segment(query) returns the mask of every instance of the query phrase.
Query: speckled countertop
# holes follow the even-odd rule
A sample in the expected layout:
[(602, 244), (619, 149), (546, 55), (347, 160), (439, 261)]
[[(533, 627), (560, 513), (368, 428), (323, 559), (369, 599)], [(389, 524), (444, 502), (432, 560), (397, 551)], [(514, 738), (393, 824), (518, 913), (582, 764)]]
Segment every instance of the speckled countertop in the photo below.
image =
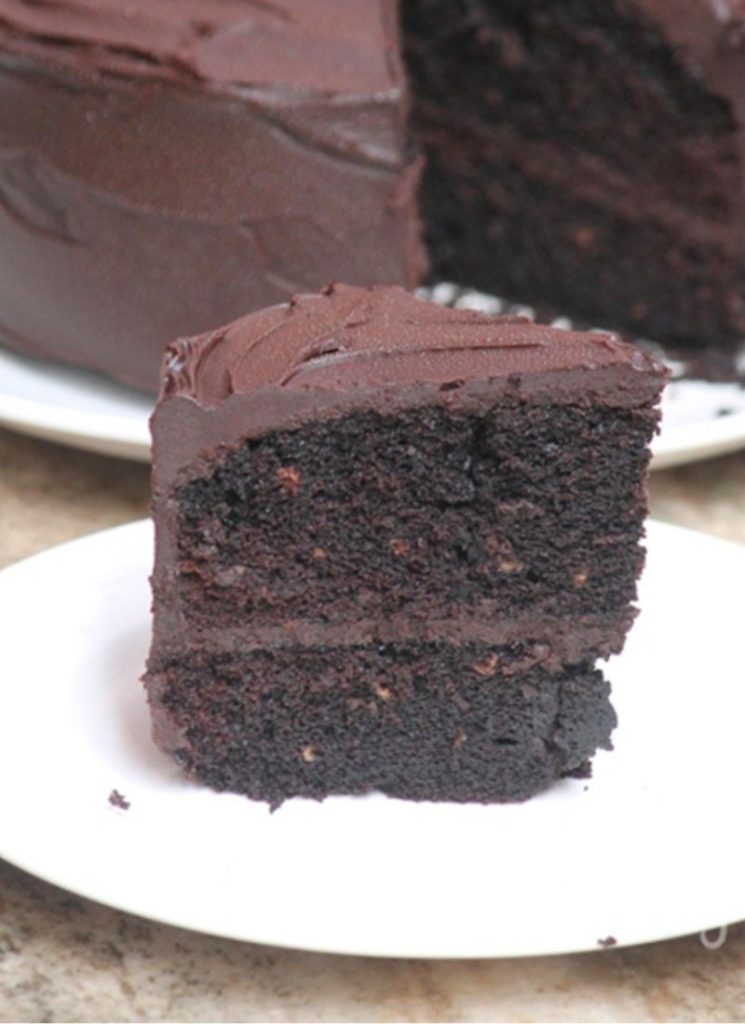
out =
[[(0, 861), (0, 1021), (210, 1021), (740, 1021), (745, 1020), (745, 925), (732, 925), (721, 949), (705, 950), (697, 936), (636, 948), (527, 960), (443, 962), (349, 958), (280, 950), (218, 939), (148, 922), (67, 894)], [(0, 430), (0, 567), (66, 540), (146, 515), (149, 476), (146, 467), (69, 450)], [(745, 453), (656, 474), (652, 484), (652, 510), (658, 518), (745, 543)]]

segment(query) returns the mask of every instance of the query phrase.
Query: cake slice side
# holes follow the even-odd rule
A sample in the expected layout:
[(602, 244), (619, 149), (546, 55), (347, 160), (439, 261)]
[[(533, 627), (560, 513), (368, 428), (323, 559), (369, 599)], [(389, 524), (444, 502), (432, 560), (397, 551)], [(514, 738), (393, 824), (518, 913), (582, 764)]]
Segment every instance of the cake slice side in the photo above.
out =
[[(662, 375), (656, 366), (606, 336), (565, 338), (525, 324), (437, 310), (394, 290), (340, 289), (252, 319), (239, 347), (215, 360), (227, 332), (172, 351), (161, 403), (154, 419), (157, 560), (153, 579), (155, 623), (147, 680), (157, 742), (206, 783), (277, 803), (288, 796), (377, 790), (415, 799), (522, 800), (567, 773), (584, 773), (595, 748), (607, 746), (615, 719), (596, 660), (620, 649), (632, 618), (645, 504), (644, 479)], [(298, 388), (298, 354), (318, 335), (353, 363), (355, 375), (322, 361)], [(261, 342), (273, 333), (273, 347), (262, 363)], [(217, 395), (230, 370), (230, 394)], [(392, 358), (399, 383), (390, 382)]]

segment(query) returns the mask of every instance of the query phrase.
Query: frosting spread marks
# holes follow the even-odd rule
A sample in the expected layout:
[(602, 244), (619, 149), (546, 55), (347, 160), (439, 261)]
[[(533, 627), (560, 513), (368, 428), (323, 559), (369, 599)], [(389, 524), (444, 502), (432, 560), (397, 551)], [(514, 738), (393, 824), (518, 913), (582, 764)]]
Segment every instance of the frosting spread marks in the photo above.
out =
[(348, 391), (373, 386), (419, 384), (457, 384), (466, 380), (580, 368), (594, 369), (623, 364), (642, 371), (653, 369), (654, 362), (634, 347), (605, 332), (570, 332), (535, 324), (521, 317), (498, 317), (474, 311), (446, 309), (394, 287), (359, 288), (346, 285), (331, 285), (318, 295), (297, 295), (291, 302), (254, 313), (208, 335), (175, 341), (166, 352), (163, 396), (181, 394), (211, 408), (232, 395), (246, 393), (270, 384), (288, 390)]
[(49, 0), (0, 0), (0, 40), (4, 48), (34, 56), (37, 49), (45, 60), (94, 72), (173, 78), (188, 77), (217, 86), (278, 87), (320, 92), (385, 91), (403, 82), (395, 45), (397, 37), (393, 4), (351, 3), (347, 0), (205, 0)]

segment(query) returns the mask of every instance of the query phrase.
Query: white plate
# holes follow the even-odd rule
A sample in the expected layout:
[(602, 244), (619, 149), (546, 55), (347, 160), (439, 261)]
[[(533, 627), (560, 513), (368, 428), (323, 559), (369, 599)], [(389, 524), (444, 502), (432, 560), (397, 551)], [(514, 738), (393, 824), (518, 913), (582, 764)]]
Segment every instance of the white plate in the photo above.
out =
[(153, 405), (152, 399), (140, 392), (112, 383), (97, 375), (83, 371), (37, 361), (0, 349), (0, 423), (26, 434), (101, 453), (142, 461), (150, 460), (150, 439), (148, 421)]
[[(388, 956), (459, 957), (511, 956), (597, 949), (609, 936), (626, 945), (690, 933), (745, 917), (745, 846), (740, 814), (745, 773), (745, 696), (741, 642), (745, 549), (674, 528), (650, 523), (649, 560), (641, 591), (642, 611), (623, 655), (609, 665), (621, 724), (615, 735), (616, 751), (597, 756), (592, 781), (566, 781), (521, 806), (407, 803), (378, 796), (288, 802), (272, 815), (264, 805), (192, 785), (150, 744), (148, 717), (140, 683), (149, 635), (150, 525), (143, 522), (90, 537), (33, 558), (0, 574), (0, 619), (3, 629), (0, 717), (0, 856), (58, 885), (141, 916), (237, 939), (324, 951)], [(128, 798), (130, 810), (115, 809), (107, 799), (114, 788)]]
[[(26, 359), (0, 349), (0, 422), (21, 432), (89, 450), (146, 462), (150, 459), (149, 416), (153, 401), (141, 393), (109, 382), (92, 374)], [(658, 469), (726, 453), (745, 447), (745, 389), (734, 385), (678, 380), (668, 386), (663, 402), (663, 429), (653, 444), (653, 468)]]
[(663, 394), (662, 408), (663, 416), (661, 431), (652, 444), (653, 456), (652, 469), (660, 469), (725, 454), (745, 448), (745, 388), (735, 384), (713, 383), (695, 380), (672, 380)]

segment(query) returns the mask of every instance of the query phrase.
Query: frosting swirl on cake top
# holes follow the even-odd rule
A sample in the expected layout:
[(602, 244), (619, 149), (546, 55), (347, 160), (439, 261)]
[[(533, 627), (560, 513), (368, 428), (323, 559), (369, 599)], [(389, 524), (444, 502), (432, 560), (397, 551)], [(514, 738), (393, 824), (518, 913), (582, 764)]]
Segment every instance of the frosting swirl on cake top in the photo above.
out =
[(126, 0), (57, 0), (52, 4), (29, 0), (0, 0), (0, 43), (6, 48), (33, 56), (35, 47), (41, 47), (45, 61), (95, 72), (162, 78), (191, 78), (220, 87), (276, 87), (323, 92), (364, 92), (390, 90), (392, 70), (401, 85), (400, 58), (393, 48), (396, 38), (393, 6), (334, 0), (316, 0), (311, 4), (288, 0)]
[(466, 380), (505, 377), (570, 369), (593, 369), (623, 365), (645, 372), (654, 367), (654, 360), (606, 331), (574, 332), (538, 325), (523, 317), (499, 317), (475, 311), (442, 308), (395, 287), (362, 288), (333, 284), (317, 295), (298, 295), (290, 302), (249, 315), (217, 331), (195, 338), (180, 339), (168, 347), (162, 394), (189, 396), (205, 407), (213, 407), (235, 394), (246, 394), (268, 385), (290, 390), (352, 391), (362, 388), (418, 384), (456, 385)]

